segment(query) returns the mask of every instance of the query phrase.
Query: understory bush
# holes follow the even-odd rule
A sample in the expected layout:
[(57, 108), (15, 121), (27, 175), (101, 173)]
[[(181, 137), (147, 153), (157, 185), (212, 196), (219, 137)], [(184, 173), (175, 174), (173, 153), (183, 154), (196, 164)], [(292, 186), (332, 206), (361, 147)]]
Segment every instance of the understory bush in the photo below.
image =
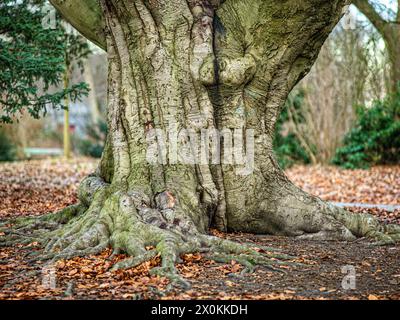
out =
[(86, 128), (87, 137), (83, 139), (74, 139), (76, 140), (75, 144), (78, 150), (81, 155), (87, 156), (95, 158), (100, 158), (104, 149), (105, 139), (107, 132), (107, 125), (104, 121), (100, 121), (96, 124), (89, 124)]

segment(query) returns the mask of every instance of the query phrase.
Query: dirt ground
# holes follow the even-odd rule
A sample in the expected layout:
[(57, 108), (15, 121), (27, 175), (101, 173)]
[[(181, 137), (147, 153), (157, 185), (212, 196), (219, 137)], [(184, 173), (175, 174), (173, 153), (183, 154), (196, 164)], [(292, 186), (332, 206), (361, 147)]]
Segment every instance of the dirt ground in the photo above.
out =
[[(301, 266), (281, 268), (284, 272), (272, 272), (261, 267), (252, 274), (240, 275), (242, 267), (234, 261), (229, 264), (219, 264), (205, 259), (199, 254), (186, 255), (178, 267), (180, 272), (193, 286), (189, 291), (174, 290), (165, 293), (169, 280), (149, 275), (148, 270), (159, 263), (158, 257), (138, 267), (122, 271), (110, 272), (109, 267), (125, 257), (121, 255), (109, 260), (110, 249), (99, 255), (57, 262), (54, 266), (41, 263), (30, 263), (24, 255), (36, 249), (35, 244), (24, 247), (0, 248), (0, 299), (260, 299), (264, 300), (271, 299), (400, 299), (400, 246), (373, 247), (365, 238), (354, 242), (312, 242), (272, 236), (257, 236), (245, 234), (222, 234), (214, 231), (215, 235), (243, 242), (253, 242), (255, 246), (268, 246), (279, 248), (285, 253), (295, 256)], [(11, 216), (43, 214), (76, 202), (76, 188), (81, 178), (95, 168), (96, 162), (88, 159), (79, 159), (67, 162), (48, 160), (0, 164), (0, 220)], [(366, 171), (362, 170), (352, 171), (329, 167), (308, 167), (298, 166), (287, 171), (290, 178), (308, 191), (330, 201), (400, 204), (400, 167), (379, 167)], [(376, 215), (384, 222), (400, 222), (400, 213), (352, 208), (353, 211), (366, 211)]]

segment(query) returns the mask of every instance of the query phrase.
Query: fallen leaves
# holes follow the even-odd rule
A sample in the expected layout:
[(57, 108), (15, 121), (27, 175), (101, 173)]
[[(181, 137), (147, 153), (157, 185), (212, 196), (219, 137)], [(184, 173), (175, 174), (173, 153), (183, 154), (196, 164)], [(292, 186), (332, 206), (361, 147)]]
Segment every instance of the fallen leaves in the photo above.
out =
[(341, 168), (328, 166), (295, 166), (287, 170), (287, 174), (292, 181), (307, 191), (326, 200), (338, 202), (353, 202), (370, 203), (393, 204), (400, 204), (400, 166), (380, 166), (374, 167), (369, 170), (346, 170)]
[(90, 273), (95, 271), (90, 268), (86, 267), (82, 267), (81, 270), (81, 272), (86, 273)]
[[(302, 166), (298, 165), (287, 170), (288, 177), (297, 185), (306, 191), (327, 201), (347, 203), (362, 203), (371, 204), (400, 205), (400, 166), (377, 166), (367, 170), (347, 170), (332, 166)], [(353, 212), (362, 213), (369, 213), (377, 216), (384, 221), (388, 223), (400, 223), (400, 210), (390, 212), (380, 209), (374, 209), (353, 208), (347, 208)]]
[(241, 270), (243, 270), (243, 266), (238, 263), (235, 261), (231, 261), (231, 263), (229, 264), (219, 265), (221, 266), (216, 267), (216, 270), (220, 271), (222, 273), (222, 277), (226, 277), (228, 275), (240, 273)]
[(78, 159), (68, 160), (54, 159), (25, 161), (0, 164), (0, 218), (21, 215), (38, 215), (61, 209), (76, 202), (77, 198), (76, 193), (77, 187), (83, 178), (95, 170), (98, 161), (87, 158), (80, 158)]
[(69, 277), (70, 276), (72, 276), (78, 273), (78, 270), (76, 269), (74, 269), (68, 272)]

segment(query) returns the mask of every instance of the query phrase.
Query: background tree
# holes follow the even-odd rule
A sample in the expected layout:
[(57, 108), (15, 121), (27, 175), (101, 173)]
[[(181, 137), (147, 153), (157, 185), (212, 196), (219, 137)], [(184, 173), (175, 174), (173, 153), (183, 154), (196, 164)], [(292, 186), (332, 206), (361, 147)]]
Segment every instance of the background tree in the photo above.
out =
[[(400, 227), (392, 225), (382, 225), (370, 215), (349, 213), (305, 193), (289, 181), (277, 163), (273, 154), (273, 142), (275, 125), (289, 92), (309, 72), (324, 42), (342, 15), (345, 0), (266, 1), (262, 0), (150, 0), (87, 0), (51, 0), (63, 16), (85, 36), (107, 50), (109, 67), (108, 88), (108, 132), (106, 145), (98, 170), (82, 182), (79, 191), (80, 204), (38, 219), (20, 219), (3, 240), (7, 245), (16, 241), (37, 239), (46, 249), (41, 258), (54, 260), (99, 252), (110, 245), (117, 253), (123, 251), (133, 257), (116, 264), (114, 268), (134, 266), (159, 254), (163, 262), (151, 272), (168, 277), (175, 283), (187, 285), (178, 275), (174, 265), (182, 253), (198, 251), (217, 261), (237, 261), (250, 270), (257, 264), (275, 268), (287, 258), (274, 252), (267, 256), (247, 245), (209, 236), (208, 231), (210, 226), (225, 230), (293, 236), (304, 239), (349, 240), (365, 235), (385, 244), (400, 240)], [(254, 160), (213, 163), (177, 161), (175, 150), (187, 152), (185, 159), (198, 160), (193, 135), (203, 130), (225, 132), (224, 141), (228, 141), (233, 129), (238, 133), (254, 132), (254, 149), (250, 150), (239, 143), (234, 145), (234, 151), (225, 144), (218, 156), (227, 157), (233, 152), (236, 161), (244, 151), (254, 155)], [(159, 161), (150, 162), (148, 156), (150, 147)], [(167, 154), (160, 136), (169, 137)]]
[[(64, 31), (64, 37), (63, 42), (65, 45), (65, 70), (63, 82), (64, 84), (64, 90), (68, 90), (70, 86), (70, 78), (73, 73), (74, 69), (78, 67), (81, 73), (85, 72), (84, 71), (84, 62), (88, 57), (92, 53), (87, 42), (82, 36), (73, 31), (67, 32)], [(69, 109), (70, 105), (69, 100), (69, 96), (65, 96), (64, 101), (64, 132), (63, 136), (64, 150), (64, 156), (69, 159), (71, 152), (71, 139), (70, 135), (69, 114)], [(87, 86), (87, 83), (84, 84)]]
[[(27, 110), (33, 118), (38, 118), (46, 113), (48, 107), (60, 107), (66, 97), (75, 100), (88, 92), (88, 87), (83, 83), (74, 84), (63, 90), (49, 93), (50, 87), (56, 86), (63, 81), (66, 70), (66, 57), (67, 47), (65, 31), (59, 19), (54, 29), (42, 27), (45, 14), (42, 10), (44, 2), (27, 0), (20, 1), (6, 0), (0, 4), (0, 103), (1, 110), (0, 121), (9, 123)], [(73, 50), (77, 51), (75, 44)]]
[[(383, 6), (385, 10), (379, 10), (378, 7), (382, 8), (382, 4), (377, 1), (376, 2), (367, 0), (353, 0), (353, 2), (357, 7), (372, 23), (381, 35), (385, 43), (388, 52), (391, 69), (391, 84), (390, 88), (393, 92), (397, 91), (400, 80), (400, 5), (400, 1), (397, 1), (397, 12), (395, 12), (389, 8)], [(383, 15), (382, 16), (382, 11), (387, 14)]]

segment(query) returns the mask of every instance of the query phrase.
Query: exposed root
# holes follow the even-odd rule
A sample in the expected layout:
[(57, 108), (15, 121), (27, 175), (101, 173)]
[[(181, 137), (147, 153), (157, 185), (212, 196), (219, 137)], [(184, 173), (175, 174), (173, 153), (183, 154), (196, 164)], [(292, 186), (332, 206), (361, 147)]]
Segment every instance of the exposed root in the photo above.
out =
[(245, 219), (235, 221), (234, 224), (248, 232), (265, 233), (295, 237), (300, 240), (337, 241), (354, 241), (358, 238), (366, 238), (373, 241), (375, 245), (392, 245), (400, 240), (400, 226), (396, 225), (386, 225), (382, 223), (375, 217), (369, 214), (359, 213), (352, 213), (342, 208), (337, 207), (321, 200), (304, 192), (290, 182), (284, 177), (282, 183), (282, 190), (278, 193), (279, 187), (274, 185), (271, 190), (276, 190), (276, 194), (274, 194), (268, 199), (261, 202), (259, 211), (262, 215), (261, 219), (256, 219), (252, 216), (243, 215)]
[[(190, 288), (190, 284), (178, 274), (176, 266), (183, 254), (199, 252), (209, 259), (223, 263), (229, 263), (233, 260), (243, 265), (242, 275), (253, 271), (258, 265), (273, 271), (283, 272), (289, 266), (299, 266), (294, 257), (282, 253), (277, 249), (266, 247), (259, 247), (252, 244), (236, 242), (200, 233), (189, 216), (184, 212), (178, 200), (168, 191), (156, 195), (153, 200), (143, 192), (133, 192), (113, 191), (106, 185), (92, 177), (85, 180), (84, 203), (67, 208), (57, 213), (47, 215), (37, 218), (22, 218), (4, 222), (1, 229), (4, 234), (0, 239), (0, 246), (8, 246), (37, 242), (43, 249), (30, 254), (30, 261), (47, 260), (53, 263), (57, 260), (96, 254), (111, 246), (114, 254), (125, 253), (130, 257), (113, 265), (112, 270), (123, 269), (135, 267), (157, 256), (161, 258), (161, 265), (151, 270), (151, 274), (169, 278), (170, 288), (177, 286), (184, 289)], [(373, 216), (350, 214), (341, 209), (329, 207), (329, 214), (324, 217), (330, 224), (321, 223), (328, 227), (317, 232), (301, 235), (306, 239), (323, 239), (337, 231), (336, 226), (342, 226), (338, 233), (354, 236), (367, 236), (376, 240), (378, 244), (389, 244), (400, 240), (400, 226), (393, 225), (383, 226)], [(88, 185), (94, 185), (95, 191), (90, 191)], [(147, 251), (148, 246), (155, 248)]]
[(103, 190), (107, 188), (107, 184), (105, 184), (103, 180), (95, 176), (89, 176), (83, 180), (78, 190), (78, 197), (81, 203), (67, 207), (59, 211), (37, 217), (35, 216), (21, 217), (13, 218), (0, 222), (0, 232), (7, 233), (13, 232), (17, 230), (21, 232), (30, 231), (37, 229), (55, 229), (62, 224), (66, 224), (75, 217), (84, 213), (85, 213), (88, 208), (93, 201), (95, 195), (99, 190)]
[(3, 221), (0, 225), (0, 232), (5, 232), (5, 233), (18, 231), (21, 232), (30, 231), (36, 229), (53, 229), (57, 228), (60, 224), (64, 224), (68, 223), (71, 219), (80, 214), (84, 213), (87, 208), (81, 204), (77, 204), (65, 208), (59, 211), (40, 216), (39, 217), (35, 216), (21, 217), (13, 218)]
[(334, 207), (326, 203), (325, 206), (329, 206), (329, 212), (337, 221), (341, 223), (355, 236), (359, 238), (364, 237), (374, 241), (371, 245), (392, 245), (400, 241), (400, 225), (391, 224), (387, 225), (383, 224), (375, 217), (369, 214), (361, 213), (350, 213), (342, 208)]
[[(191, 285), (180, 276), (175, 265), (181, 261), (180, 256), (187, 253), (202, 252), (207, 257), (219, 262), (230, 263), (233, 259), (244, 266), (244, 272), (252, 272), (256, 266), (263, 266), (274, 271), (278, 271), (280, 265), (294, 265), (290, 260), (294, 258), (284, 255), (271, 248), (262, 248), (256, 249), (254, 245), (248, 244), (243, 244), (203, 234), (198, 232), (192, 221), (179, 209), (179, 204), (165, 199), (171, 200), (171, 193), (158, 194), (151, 208), (149, 198), (137, 192), (110, 192), (105, 188), (96, 191), (91, 204), (84, 214), (76, 214), (81, 211), (79, 206), (67, 209), (61, 213), (45, 216), (41, 218), (20, 221), (5, 236), (0, 238), (3, 245), (37, 242), (42, 246), (43, 250), (33, 252), (30, 262), (41, 260), (49, 260), (53, 262), (62, 259), (69, 259), (74, 257), (96, 254), (108, 247), (112, 247), (115, 253), (126, 253), (130, 257), (114, 265), (112, 270), (123, 269), (135, 267), (157, 256), (161, 257), (161, 266), (151, 269), (150, 274), (168, 278), (170, 282), (170, 287), (177, 286), (187, 290)], [(65, 213), (74, 211), (73, 217), (65, 225)], [(27, 230), (30, 222), (31, 229), (30, 233), (22, 233), (17, 230)], [(145, 249), (150, 246), (156, 248), (149, 251)]]

